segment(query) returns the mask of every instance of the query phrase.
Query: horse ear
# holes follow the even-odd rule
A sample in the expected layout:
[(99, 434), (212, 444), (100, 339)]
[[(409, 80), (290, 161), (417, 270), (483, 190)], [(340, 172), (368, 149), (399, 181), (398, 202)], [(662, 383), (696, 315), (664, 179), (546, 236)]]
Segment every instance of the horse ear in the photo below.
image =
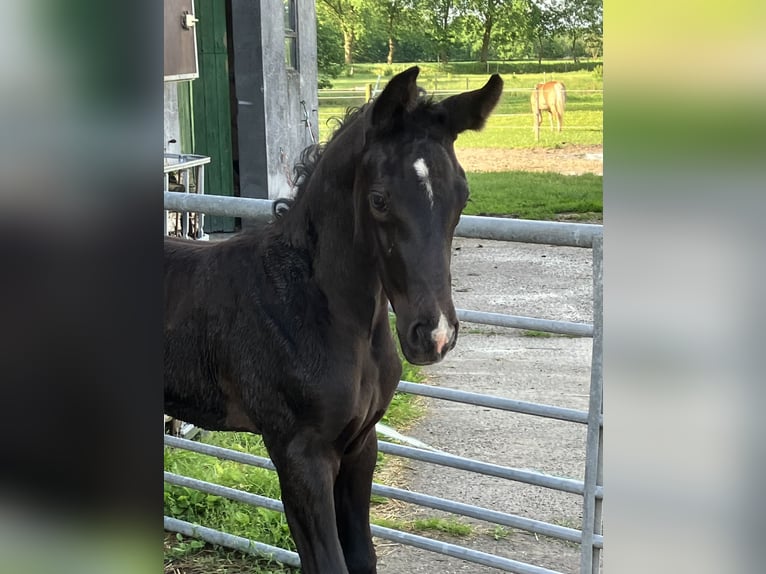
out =
[(449, 97), (443, 100), (440, 104), (448, 111), (449, 124), (452, 133), (455, 137), (460, 133), (468, 129), (479, 130), (483, 128), (487, 119), (502, 95), (503, 79), (497, 74), (493, 74), (483, 88)]
[(397, 113), (414, 108), (418, 96), (416, 80), (419, 73), (419, 66), (413, 66), (395, 76), (390, 80), (381, 94), (375, 99), (372, 110), (371, 121), (372, 126), (379, 126)]

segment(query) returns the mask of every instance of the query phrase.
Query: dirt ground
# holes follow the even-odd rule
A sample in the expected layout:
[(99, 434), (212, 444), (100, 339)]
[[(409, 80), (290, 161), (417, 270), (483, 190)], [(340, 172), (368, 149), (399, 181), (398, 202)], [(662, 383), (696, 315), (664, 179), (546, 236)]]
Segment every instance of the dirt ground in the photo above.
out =
[(518, 170), (525, 171), (542, 172), (547, 171), (561, 173), (567, 175), (578, 175), (589, 173), (603, 176), (603, 145), (587, 145), (565, 144), (559, 148), (540, 148), (518, 149), (483, 148), (461, 149), (456, 150), (456, 154), (465, 171), (492, 172)]

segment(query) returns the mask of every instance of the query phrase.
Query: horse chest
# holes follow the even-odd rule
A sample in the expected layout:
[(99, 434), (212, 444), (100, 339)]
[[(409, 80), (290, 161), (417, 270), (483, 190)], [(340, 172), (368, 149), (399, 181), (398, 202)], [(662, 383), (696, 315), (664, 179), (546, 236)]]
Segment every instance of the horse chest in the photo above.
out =
[(395, 352), (392, 350), (387, 353), (370, 354), (362, 371), (362, 377), (358, 385), (367, 398), (367, 402), (371, 408), (375, 410), (380, 409), (385, 410), (391, 401), (401, 375), (401, 364)]

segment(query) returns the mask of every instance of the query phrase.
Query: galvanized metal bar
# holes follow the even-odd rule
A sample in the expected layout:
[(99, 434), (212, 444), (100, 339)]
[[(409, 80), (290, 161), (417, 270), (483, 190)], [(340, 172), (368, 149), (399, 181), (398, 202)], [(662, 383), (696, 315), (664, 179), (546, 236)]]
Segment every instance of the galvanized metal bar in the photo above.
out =
[(529, 402), (447, 388), (427, 385), (405, 381), (400, 381), (397, 390), (413, 394), (485, 407), (571, 422), (588, 424), (588, 413), (584, 411)]
[(266, 222), (272, 219), (272, 200), (211, 195), (184, 194), (164, 192), (164, 208), (176, 211), (182, 211), (203, 212), (209, 215), (216, 215), (234, 217), (241, 217), (247, 219)]
[[(395, 499), (414, 504), (459, 515), (486, 521), (495, 524), (515, 528), (572, 542), (580, 543), (582, 533), (578, 530), (488, 509), (447, 499), (374, 483), (373, 488), (373, 494)], [(603, 537), (594, 537), (594, 545), (603, 544)]]
[(279, 512), (284, 512), (283, 505), (281, 501), (267, 497), (246, 492), (209, 482), (165, 471), (164, 476), (165, 482), (172, 485), (190, 488), (211, 494), (224, 497), (233, 500)]
[[(592, 247), (593, 237), (602, 234), (603, 225), (538, 221), (462, 215), (456, 230), (456, 236), (484, 239), (578, 247)], [(164, 191), (164, 204), (166, 209), (181, 211), (203, 212), (209, 215), (219, 215), (266, 221), (270, 220), (272, 215), (271, 200), (190, 194), (175, 194)]]
[[(164, 209), (163, 230), (163, 235), (167, 235), (168, 233), (167, 225), (168, 211)], [(165, 171), (164, 176), (164, 193), (168, 193), (169, 187), (169, 173)]]
[(272, 470), (276, 470), (271, 460), (267, 458), (237, 451), (169, 435), (165, 435), (164, 440), (165, 445), (215, 457), (265, 469)]
[[(592, 574), (599, 574), (601, 563), (601, 552), (603, 548), (603, 533), (602, 522), (603, 498), (596, 498), (595, 502), (594, 523), (593, 546)], [(598, 454), (597, 479), (597, 485), (603, 486), (603, 426), (599, 431)]]
[(600, 533), (600, 511), (595, 510), (597, 505), (596, 491), (602, 488), (599, 469), (601, 460), (602, 427), (599, 423), (603, 413), (603, 383), (602, 360), (603, 338), (603, 240), (600, 236), (594, 241), (593, 250), (594, 335), (592, 354), (589, 417), (586, 439), (586, 460), (584, 480), (583, 522), (580, 569), (581, 574), (597, 573), (599, 569), (600, 550), (594, 547), (593, 541), (596, 533)]
[(191, 154), (181, 154), (165, 152), (164, 155), (164, 173), (168, 173), (205, 165), (211, 162), (211, 157), (207, 156)]
[[(205, 165), (201, 164), (198, 168), (197, 175), (197, 187), (196, 191), (199, 196), (204, 196)], [(204, 220), (205, 216), (204, 212), (197, 212), (197, 238), (201, 238), (205, 236), (204, 229)]]
[[(372, 534), (380, 538), (407, 544), (453, 557), (519, 574), (561, 574), (557, 572), (463, 547), (396, 530), (375, 525), (371, 525)], [(210, 494), (221, 496), (233, 500), (278, 511), (285, 512), (281, 501), (260, 496), (200, 480), (165, 472), (165, 479), (168, 483), (191, 488)]]
[(379, 526), (372, 524), (371, 529), (374, 536), (392, 541), (401, 543), (448, 556), (518, 574), (562, 574), (559, 572), (483, 552), (409, 533)]
[[(190, 218), (189, 211), (183, 211), (181, 214), (181, 234), (183, 238), (188, 238), (190, 225)], [(182, 182), (184, 190), (184, 194), (190, 194), (190, 173), (188, 169), (182, 170)]]
[[(374, 483), (372, 489), (373, 494), (396, 499), (432, 508), (483, 520), (505, 526), (517, 528), (577, 543), (581, 542), (581, 532), (577, 530), (500, 512), (441, 498)], [(176, 437), (165, 435), (165, 445), (254, 466), (271, 470), (275, 470), (273, 463), (267, 458)], [(602, 544), (602, 537), (596, 536), (593, 543), (598, 546)]]
[(463, 237), (493, 240), (590, 248), (595, 236), (602, 234), (603, 225), (543, 221), (463, 215), (456, 229), (456, 235)]
[(496, 313), (457, 309), (458, 320), (468, 322), (521, 329), (563, 334), (578, 337), (593, 337), (593, 326), (589, 324), (572, 322), (550, 320)]
[[(379, 451), (386, 453), (450, 467), (516, 481), (579, 495), (584, 495), (584, 483), (580, 481), (497, 465), (444, 453), (428, 451), (382, 441), (378, 441)], [(596, 488), (596, 496), (600, 496), (600, 489)]]
[[(584, 483), (580, 481), (492, 464), (444, 453), (433, 452), (395, 444), (380, 440), (378, 444), (380, 452), (427, 462), (480, 473), (561, 491), (582, 495), (584, 491)], [(194, 451), (225, 459), (274, 470), (273, 465), (269, 459), (183, 439), (177, 437), (165, 436), (165, 444)], [(602, 495), (601, 487), (597, 487), (595, 492), (597, 497)]]
[(210, 543), (241, 551), (245, 553), (271, 560), (275, 560), (296, 568), (300, 568), (300, 560), (297, 553), (277, 547), (230, 534), (170, 517), (164, 515), (164, 530), (172, 532), (177, 532), (187, 536), (203, 540)]

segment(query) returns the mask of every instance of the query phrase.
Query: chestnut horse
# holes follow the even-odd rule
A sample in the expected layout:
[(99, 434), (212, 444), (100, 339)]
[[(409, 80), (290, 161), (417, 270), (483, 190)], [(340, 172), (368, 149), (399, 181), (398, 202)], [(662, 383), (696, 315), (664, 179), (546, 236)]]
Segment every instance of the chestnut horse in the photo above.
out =
[(469, 194), (465, 173), (456, 159), (453, 143), (460, 132), (480, 129), (500, 98), (504, 81), (494, 74), (483, 88), (436, 101), (419, 98), (416, 82), (419, 68), (413, 67), (392, 78), (380, 96), (349, 116), (325, 146), (311, 146), (304, 154), (296, 196), (272, 223), (217, 244), (165, 238), (165, 413), (210, 430), (242, 430), (261, 434), (278, 473), (286, 517), (298, 550), (304, 574), (375, 574), (376, 560), (369, 525), (370, 494), (377, 453), (376, 425), (391, 401), (402, 373), (389, 324), (388, 303), (396, 313), (396, 332), (406, 359), (421, 366), (441, 360), (457, 341), (458, 323), (452, 299), (450, 266), (452, 237)]
[(534, 129), (537, 142), (540, 138), (540, 127), (542, 120), (542, 111), (548, 111), (550, 115), (551, 130), (553, 131), (553, 119), (555, 114), (558, 130), (560, 133), (562, 130), (563, 119), (566, 103), (566, 89), (563, 83), (558, 81), (551, 81), (543, 83), (538, 83), (531, 93), (531, 105), (534, 116)]

